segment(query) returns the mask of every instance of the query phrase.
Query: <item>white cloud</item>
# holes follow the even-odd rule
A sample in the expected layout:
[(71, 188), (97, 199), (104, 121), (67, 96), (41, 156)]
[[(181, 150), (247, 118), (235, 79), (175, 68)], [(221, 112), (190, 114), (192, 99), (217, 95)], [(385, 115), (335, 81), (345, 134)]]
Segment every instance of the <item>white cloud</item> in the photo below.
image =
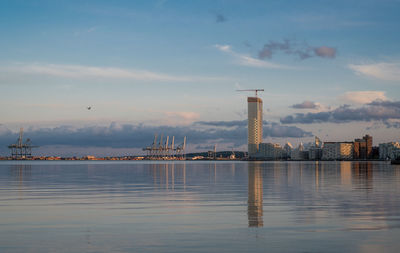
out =
[(185, 124), (189, 124), (199, 119), (200, 115), (199, 114), (195, 112), (179, 111), (168, 111), (170, 112), (165, 112), (165, 114), (167, 117), (167, 122), (165, 123), (172, 124), (178, 124), (176, 123)]
[(221, 45), (218, 44), (214, 46), (221, 51), (226, 52), (232, 52), (231, 47), (230, 45)]
[(233, 51), (231, 46), (229, 45), (217, 45), (219, 44), (215, 45), (216, 48), (221, 51), (229, 54), (235, 58), (237, 64), (245, 66), (260, 68), (275, 69), (289, 69), (293, 67), (291, 67), (273, 63), (266, 61), (257, 59), (245, 54), (240, 54)]
[(396, 63), (380, 62), (381, 63), (367, 64), (352, 64), (348, 65), (349, 68), (354, 71), (358, 74), (363, 75), (368, 77), (372, 77), (377, 79), (389, 81), (400, 81), (400, 64)]
[(29, 75), (45, 77), (70, 78), (73, 79), (114, 79), (129, 80), (152, 81), (171, 81), (182, 82), (205, 81), (217, 81), (226, 80), (226, 78), (220, 77), (185, 76), (177, 75), (172, 75), (144, 70), (130, 69), (110, 67), (101, 67), (78, 65), (48, 64), (43, 64), (36, 63), (32, 64), (18, 64), (10, 66), (0, 66), (0, 73), (7, 75), (9, 80), (12, 75), (19, 77), (22, 75)]
[(339, 98), (344, 101), (347, 102), (358, 104), (367, 104), (372, 102), (376, 100), (388, 100), (386, 96), (384, 91), (353, 91), (351, 92), (347, 92), (340, 96)]

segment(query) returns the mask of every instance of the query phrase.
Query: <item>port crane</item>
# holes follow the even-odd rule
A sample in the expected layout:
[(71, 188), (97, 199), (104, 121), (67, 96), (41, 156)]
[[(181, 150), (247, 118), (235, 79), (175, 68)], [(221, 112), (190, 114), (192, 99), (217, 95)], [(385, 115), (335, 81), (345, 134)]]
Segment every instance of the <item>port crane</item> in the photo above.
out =
[(22, 159), (31, 158), (32, 156), (32, 148), (35, 148), (39, 146), (36, 146), (32, 145), (31, 141), (28, 137), (24, 143), (23, 140), (23, 128), (20, 128), (19, 136), (16, 143), (14, 144), (9, 145), (8, 147), (11, 151), (11, 157), (14, 159)]
[(157, 133), (156, 135), (155, 133), (154, 138), (152, 145), (144, 148), (142, 150), (147, 152), (147, 157), (150, 159), (156, 160), (185, 159), (186, 153), (185, 154), (186, 144), (186, 136), (185, 136), (182, 144), (178, 145), (175, 148), (175, 136), (172, 136), (172, 140), (170, 145), (169, 143), (170, 141), (169, 136), (166, 136), (166, 140), (164, 143), (163, 139), (164, 135), (162, 133), (159, 139), (158, 138)]

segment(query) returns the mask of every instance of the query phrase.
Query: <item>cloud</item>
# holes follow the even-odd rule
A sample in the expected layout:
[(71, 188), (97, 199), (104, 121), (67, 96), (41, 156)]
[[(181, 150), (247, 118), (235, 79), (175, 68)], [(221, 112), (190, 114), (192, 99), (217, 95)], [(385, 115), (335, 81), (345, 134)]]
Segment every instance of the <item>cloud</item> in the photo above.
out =
[(379, 62), (381, 63), (367, 64), (350, 64), (347, 66), (357, 74), (378, 79), (380, 80), (391, 81), (400, 81), (400, 63)]
[(276, 51), (283, 51), (287, 53), (289, 53), (291, 50), (290, 40), (285, 39), (284, 42), (280, 42), (270, 41), (269, 43), (265, 44), (263, 48), (259, 53), (259, 57), (260, 59), (271, 58), (273, 53)]
[(247, 125), (247, 121), (245, 120), (237, 120), (233, 121), (199, 121), (195, 122), (195, 124), (200, 125), (215, 127), (246, 127)]
[[(24, 134), (24, 138), (30, 138), (34, 144), (44, 147), (53, 146), (63, 146), (85, 148), (83, 147), (124, 148), (142, 148), (151, 145), (155, 134), (167, 136), (175, 136), (175, 144), (180, 144), (183, 140), (184, 136), (187, 136), (189, 145), (210, 145), (210, 143), (232, 143), (236, 146), (240, 146), (247, 143), (247, 120), (242, 121), (208, 121), (196, 122), (186, 126), (155, 126), (140, 124), (135, 125), (129, 124), (121, 124), (113, 122), (108, 126), (88, 126), (79, 128), (70, 126), (61, 126), (50, 128), (28, 128)], [(277, 123), (268, 123), (264, 125), (264, 136), (276, 137), (279, 138), (294, 137), (298, 138), (311, 136), (311, 133), (294, 126), (283, 126)], [(16, 142), (18, 133), (4, 128), (0, 133), (0, 145), (4, 146)], [(203, 128), (199, 129), (200, 124)]]
[(217, 13), (215, 17), (215, 22), (218, 23), (222, 23), (227, 21), (226, 17), (223, 15), (219, 13)]
[(334, 48), (323, 46), (315, 48), (314, 47), (314, 52), (317, 56), (325, 58), (335, 58), (336, 54), (336, 49)]
[(388, 128), (393, 128), (400, 129), (400, 122), (397, 121), (397, 122), (384, 121), (385, 126)]
[(305, 131), (300, 128), (292, 126), (284, 126), (277, 123), (271, 123), (269, 126), (263, 127), (264, 134), (265, 136), (274, 137), (286, 138), (289, 137), (296, 138), (309, 137), (313, 136), (311, 132), (309, 132)]
[(317, 103), (310, 101), (304, 101), (303, 103), (297, 104), (292, 105), (291, 107), (295, 109), (316, 109), (320, 108), (320, 105)]
[(388, 101), (376, 100), (368, 104), (374, 106), (379, 106), (387, 108), (400, 109), (400, 101)]
[(359, 104), (367, 104), (372, 102), (376, 100), (387, 100), (387, 98), (384, 91), (350, 91), (352, 92), (347, 92), (345, 93), (341, 96), (339, 98), (347, 102)]
[(316, 57), (329, 58), (335, 58), (336, 54), (336, 50), (337, 49), (325, 46), (316, 47), (312, 47), (305, 43), (299, 43), (295, 40), (284, 39), (282, 42), (276, 41), (270, 41), (264, 45), (262, 49), (259, 52), (258, 57), (263, 60), (267, 58), (269, 59), (277, 52), (282, 52), (289, 55), (294, 55), (298, 57), (298, 58), (302, 60), (313, 57), (318, 56)]
[(187, 76), (172, 75), (143, 70), (118, 68), (112, 67), (101, 67), (78, 65), (48, 64), (35, 63), (31, 64), (19, 64), (12, 66), (0, 66), (0, 73), (7, 75), (11, 75), (13, 74), (17, 76), (24, 75), (32, 75), (46, 77), (50, 77), (74, 79), (92, 79), (99, 80), (97, 79), (128, 80), (151, 81), (170, 81), (181, 82), (204, 81), (213, 81), (222, 80), (225, 78), (213, 77)]
[[(287, 138), (288, 137), (299, 138), (312, 136), (312, 133), (303, 130), (297, 127), (291, 126), (284, 126), (277, 123), (264, 121), (263, 126), (263, 135), (266, 137)], [(247, 125), (248, 123), (246, 119), (241, 121), (235, 120), (237, 121), (200, 121), (193, 123), (196, 125), (201, 125), (211, 127), (215, 127), (215, 129), (224, 129), (224, 131), (231, 131), (225, 129), (241, 129), (241, 134), (246, 141), (247, 139)]]
[(10, 130), (2, 124), (0, 124), (0, 135), (6, 135), (4, 136), (12, 134), (12, 131)]
[(266, 61), (260, 60), (244, 54), (240, 54), (233, 51), (231, 46), (229, 45), (218, 45), (218, 44), (214, 46), (219, 50), (232, 56), (235, 58), (237, 64), (244, 66), (260, 68), (273, 69), (292, 69), (293, 67), (277, 64)]
[(310, 113), (298, 113), (294, 115), (290, 115), (280, 119), (280, 122), (284, 124), (292, 124), (299, 123), (303, 124), (324, 123), (343, 123), (357, 121), (362, 121), (366, 122), (375, 121), (387, 121), (393, 119), (400, 119), (400, 101), (378, 101), (378, 100), (367, 104), (360, 107), (354, 108), (348, 105), (343, 105), (333, 110), (324, 112)]
[(179, 117), (188, 120), (192, 120), (197, 119), (201, 116), (198, 113), (194, 112), (166, 112), (166, 115), (170, 117)]
[(219, 50), (223, 52), (232, 53), (233, 53), (232, 50), (231, 46), (229, 45), (222, 45), (216, 44), (215, 47)]
[(165, 114), (168, 118), (168, 121), (170, 121), (170, 123), (178, 123), (189, 124), (198, 119), (200, 116), (198, 113), (194, 112), (187, 112), (182, 111), (178, 112), (165, 112)]

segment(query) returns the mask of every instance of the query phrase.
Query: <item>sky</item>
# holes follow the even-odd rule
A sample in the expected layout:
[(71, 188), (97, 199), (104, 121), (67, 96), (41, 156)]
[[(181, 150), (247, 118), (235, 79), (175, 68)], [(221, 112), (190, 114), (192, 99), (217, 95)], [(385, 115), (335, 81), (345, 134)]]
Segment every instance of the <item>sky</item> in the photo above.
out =
[(24, 128), (25, 136), (41, 147), (34, 153), (53, 155), (127, 155), (140, 153), (142, 148), (152, 144), (154, 134), (176, 137), (178, 143), (188, 136), (188, 151), (204, 151), (217, 144), (218, 149), (246, 150), (247, 136), (247, 97), (253, 93), (235, 91), (241, 89), (265, 89), (259, 95), (264, 101), (264, 141), (284, 144), (288, 141), (295, 145), (312, 141), (315, 135), (324, 141), (349, 141), (367, 134), (373, 135), (374, 144), (399, 140), (400, 114), (400, 0), (292, 1), (250, 1), (230, 0), (174, 1), (170, 0), (144, 1), (2, 0), (0, 7), (0, 155), (8, 155), (7, 145), (15, 142), (20, 127)]

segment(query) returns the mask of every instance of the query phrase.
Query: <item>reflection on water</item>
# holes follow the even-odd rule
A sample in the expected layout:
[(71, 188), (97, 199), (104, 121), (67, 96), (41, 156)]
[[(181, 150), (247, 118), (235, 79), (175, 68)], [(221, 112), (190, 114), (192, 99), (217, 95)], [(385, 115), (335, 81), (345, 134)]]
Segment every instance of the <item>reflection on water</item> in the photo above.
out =
[(11, 165), (10, 167), (10, 171), (13, 176), (20, 184), (21, 185), (22, 185), (24, 180), (27, 181), (31, 180), (30, 179), (31, 173), (31, 167), (33, 167), (29, 164), (21, 164), (17, 165)]
[(354, 182), (353, 184), (359, 185), (363, 185), (366, 190), (372, 190), (373, 188), (373, 176), (372, 163), (370, 162), (366, 162), (362, 163), (358, 162), (356, 162), (352, 164), (352, 177)]
[(263, 227), (263, 183), (262, 172), (261, 168), (260, 163), (253, 163), (249, 165), (248, 172), (248, 227)]
[(197, 252), (229, 251), (234, 252), (359, 252), (397, 252), (400, 244), (400, 167), (381, 162), (176, 162), (0, 162), (0, 252)]

